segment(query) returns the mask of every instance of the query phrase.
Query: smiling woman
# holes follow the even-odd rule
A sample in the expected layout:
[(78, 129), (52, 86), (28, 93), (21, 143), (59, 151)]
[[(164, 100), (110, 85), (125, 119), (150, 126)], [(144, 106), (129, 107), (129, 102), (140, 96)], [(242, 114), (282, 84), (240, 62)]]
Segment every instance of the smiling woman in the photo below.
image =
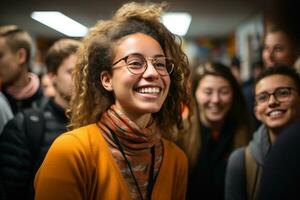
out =
[(248, 118), (248, 114), (245, 108), (245, 101), (238, 83), (228, 67), (219, 63), (206, 63), (194, 68), (192, 80), (192, 94), (196, 103), (195, 114), (192, 118), (190, 126), (188, 126), (187, 131), (182, 140), (178, 142), (185, 151), (188, 156), (190, 163), (190, 172), (188, 192), (188, 199), (199, 199), (201, 195), (205, 199), (217, 200), (224, 199), (225, 172), (228, 156), (235, 148), (246, 145), (250, 138), (250, 132), (251, 130)]
[(186, 55), (182, 52), (180, 39), (167, 30), (160, 20), (164, 5), (158, 4), (147, 4), (130, 3), (124, 5), (117, 11), (112, 20), (100, 21), (91, 29), (79, 51), (78, 63), (74, 73), (75, 93), (72, 99), (69, 113), (71, 118), (70, 129), (75, 129), (65, 134), (54, 142), (43, 164), (37, 173), (35, 181), (36, 199), (116, 199), (185, 199), (187, 176), (187, 160), (185, 155), (176, 145), (165, 138), (169, 137), (175, 125), (179, 130), (182, 126), (182, 105), (190, 106), (189, 94), (186, 88), (190, 71)]

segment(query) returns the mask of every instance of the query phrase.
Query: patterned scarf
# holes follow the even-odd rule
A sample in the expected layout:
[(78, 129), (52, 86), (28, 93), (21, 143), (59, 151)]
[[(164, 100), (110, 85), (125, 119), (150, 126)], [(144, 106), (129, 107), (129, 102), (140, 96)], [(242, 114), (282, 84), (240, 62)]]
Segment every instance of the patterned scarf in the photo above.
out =
[(131, 174), (127, 163), (124, 159), (110, 132), (111, 129), (117, 136), (128, 160), (129, 160), (133, 172), (143, 196), (143, 199), (146, 199), (147, 189), (152, 156), (150, 150), (152, 146), (155, 146), (155, 154), (154, 177), (157, 175), (162, 159), (162, 151), (161, 134), (155, 123), (151, 123), (145, 128), (141, 128), (127, 117), (113, 105), (103, 114), (98, 124), (104, 137), (108, 144), (114, 158), (119, 167), (122, 174), (129, 186), (131, 195), (133, 199), (140, 199), (137, 187)]

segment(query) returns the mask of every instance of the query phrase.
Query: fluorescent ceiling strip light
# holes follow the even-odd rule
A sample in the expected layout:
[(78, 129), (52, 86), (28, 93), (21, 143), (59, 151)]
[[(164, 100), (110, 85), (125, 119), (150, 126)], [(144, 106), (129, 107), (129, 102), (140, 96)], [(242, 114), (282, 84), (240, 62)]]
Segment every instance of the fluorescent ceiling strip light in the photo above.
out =
[(82, 37), (86, 35), (88, 31), (88, 28), (79, 23), (65, 15), (59, 12), (55, 11), (38, 11), (36, 12), (32, 12), (31, 17), (32, 18), (38, 21), (43, 24), (52, 28), (70, 37)]
[(167, 13), (163, 15), (162, 20), (163, 18), (163, 23), (168, 29), (170, 31), (174, 34), (176, 34), (180, 36), (184, 36), (187, 32), (189, 28), (191, 21), (192, 18), (190, 14), (186, 13)]

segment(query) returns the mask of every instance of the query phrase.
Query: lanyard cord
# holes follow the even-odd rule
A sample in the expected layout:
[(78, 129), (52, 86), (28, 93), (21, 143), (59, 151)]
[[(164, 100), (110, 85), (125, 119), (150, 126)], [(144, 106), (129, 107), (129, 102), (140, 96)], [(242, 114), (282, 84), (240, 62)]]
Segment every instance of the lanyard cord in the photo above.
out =
[[(141, 200), (143, 200), (143, 196), (140, 188), (136, 178), (134, 174), (130, 163), (126, 156), (124, 151), (118, 138), (116, 134), (109, 128), (110, 132), (111, 132), (112, 136), (118, 147), (129, 168), (131, 175), (134, 180), (136, 187), (140, 196)], [(147, 194), (146, 199), (150, 200), (151, 199), (152, 191), (154, 183), (154, 172), (155, 154), (155, 148), (153, 145), (151, 148), (151, 154), (152, 156), (150, 170), (149, 175), (149, 179), (147, 187)]]

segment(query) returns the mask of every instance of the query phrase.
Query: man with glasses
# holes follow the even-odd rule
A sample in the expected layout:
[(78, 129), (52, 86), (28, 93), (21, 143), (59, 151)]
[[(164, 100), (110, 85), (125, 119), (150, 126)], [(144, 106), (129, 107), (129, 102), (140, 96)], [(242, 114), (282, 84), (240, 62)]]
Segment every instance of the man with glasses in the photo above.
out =
[(254, 88), (255, 102), (254, 110), (257, 118), (263, 123), (254, 134), (252, 140), (247, 147), (238, 149), (231, 154), (228, 161), (226, 176), (225, 197), (226, 200), (241, 199), (257, 199), (259, 188), (260, 179), (266, 158), (273, 144), (284, 129), (291, 123), (300, 117), (300, 77), (293, 68), (284, 66), (279, 66), (275, 68), (268, 68), (256, 79)]

